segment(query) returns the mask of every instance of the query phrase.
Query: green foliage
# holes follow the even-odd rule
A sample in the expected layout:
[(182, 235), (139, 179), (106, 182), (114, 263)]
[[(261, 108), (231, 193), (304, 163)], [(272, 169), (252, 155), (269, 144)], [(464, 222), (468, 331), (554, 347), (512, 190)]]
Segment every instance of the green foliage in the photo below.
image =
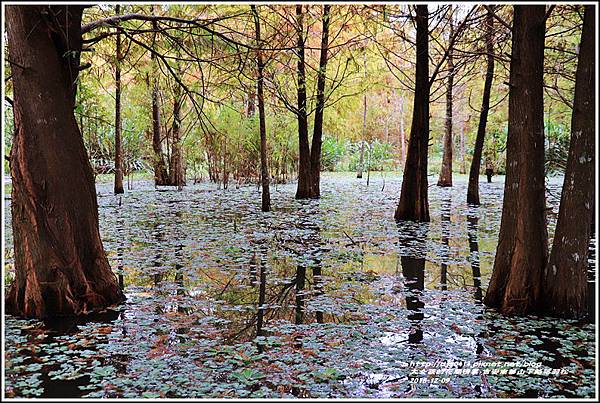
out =
[(570, 128), (558, 122), (546, 120), (545, 124), (546, 140), (545, 167), (548, 174), (563, 172), (566, 168), (570, 139)]
[[(375, 139), (370, 142), (364, 142), (364, 153), (363, 158), (364, 170), (379, 171), (395, 169), (395, 163), (393, 159), (392, 146), (377, 139)], [(358, 169), (360, 161), (361, 143), (353, 143), (350, 148), (351, 152), (348, 156), (348, 164), (344, 170), (354, 171)]]
[(339, 140), (326, 134), (323, 139), (322, 147), (321, 166), (322, 170), (327, 171), (336, 171), (338, 167), (342, 162), (348, 151), (350, 144), (347, 140)]

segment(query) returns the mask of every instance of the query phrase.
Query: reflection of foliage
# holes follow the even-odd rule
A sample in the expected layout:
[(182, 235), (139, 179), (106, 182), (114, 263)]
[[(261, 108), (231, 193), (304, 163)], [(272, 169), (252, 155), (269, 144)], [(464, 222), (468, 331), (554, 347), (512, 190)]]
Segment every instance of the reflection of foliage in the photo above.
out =
[[(409, 360), (492, 360), (506, 363), (526, 358), (568, 368), (568, 373), (558, 378), (551, 376), (488, 376), (489, 388), (481, 389), (481, 375), (453, 376), (447, 388), (438, 389), (424, 383), (411, 392), (414, 397), (430, 397), (434, 394), (453, 397), (509, 397), (526, 390), (538, 391), (542, 396), (575, 395), (580, 397), (593, 395), (594, 365), (594, 325), (532, 317), (508, 318), (486, 311), (473, 299), (470, 245), (464, 233), (466, 214), (452, 214), (452, 222), (410, 223), (398, 227), (388, 213), (395, 205), (401, 176), (388, 175), (384, 191), (367, 191), (352, 175), (324, 174), (328, 191), (320, 201), (299, 203), (293, 199), (295, 184), (277, 186), (283, 205), (266, 219), (256, 206), (256, 189), (252, 185), (229, 191), (211, 191), (202, 183), (182, 192), (137, 191), (125, 193), (120, 208), (113, 197), (99, 197), (99, 221), (108, 258), (114, 269), (122, 265), (128, 297), (122, 312), (112, 311), (114, 318), (79, 324), (77, 332), (51, 332), (40, 322), (6, 317), (6, 393), (11, 397), (43, 396), (59, 382), (72, 384), (71, 393), (89, 397), (348, 397), (406, 397), (408, 370), (401, 365)], [(487, 283), (492, 267), (502, 203), (502, 186), (482, 187), (489, 201), (485, 209), (468, 210), (479, 218), (478, 240), (482, 287)], [(426, 257), (425, 289), (417, 293), (409, 289), (397, 255)], [(419, 324), (427, 336), (418, 347), (405, 342), (418, 323), (407, 318), (406, 297), (419, 298), (424, 304), (424, 319)], [(260, 278), (258, 258), (262, 247), (267, 253), (263, 260), (266, 276), (263, 334), (255, 338)], [(458, 205), (464, 186), (447, 189), (431, 186), (432, 215), (439, 217), (440, 201), (450, 193)], [(440, 262), (448, 263), (448, 291), (439, 290)], [(304, 323), (294, 325), (294, 313), (299, 295), (304, 299)], [(303, 290), (296, 290), (297, 268), (302, 264), (306, 270)], [(14, 271), (12, 254), (6, 254), (6, 273)], [(99, 185), (99, 194), (111, 193), (111, 185)], [(442, 243), (442, 229), (448, 229), (449, 245)], [(550, 190), (560, 192), (560, 185), (550, 179)], [(317, 323), (317, 311), (322, 313), (323, 323)], [(478, 357), (476, 345), (485, 351)], [(556, 208), (558, 199), (548, 200)], [(6, 244), (13, 245), (9, 233)], [(321, 268), (319, 277), (312, 271)]]

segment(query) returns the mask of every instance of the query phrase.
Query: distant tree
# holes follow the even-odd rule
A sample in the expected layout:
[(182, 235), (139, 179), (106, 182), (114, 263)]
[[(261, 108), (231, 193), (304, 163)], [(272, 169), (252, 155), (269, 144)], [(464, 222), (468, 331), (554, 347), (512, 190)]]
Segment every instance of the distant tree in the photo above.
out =
[(255, 27), (256, 56), (257, 74), (257, 92), (259, 115), (260, 147), (261, 177), (262, 196), (261, 207), (263, 212), (270, 212), (269, 172), (267, 162), (267, 142), (264, 99), (264, 93), (263, 89), (264, 83), (264, 68), (262, 52), (262, 46), (259, 15), (255, 5), (251, 5), (251, 9), (253, 14)]
[(297, 62), (297, 108), (299, 152), (298, 184), (295, 199), (303, 199), (311, 197), (312, 180), (310, 160), (310, 147), (308, 133), (307, 98), (306, 70), (305, 53), (304, 20), (303, 5), (299, 4), (296, 7), (296, 33), (297, 37), (296, 41), (297, 45), (296, 51), (298, 59)]
[[(115, 70), (115, 126), (114, 130), (115, 134), (115, 151), (114, 162), (115, 166), (114, 173), (114, 193), (117, 194), (124, 193), (123, 182), (123, 158), (122, 135), (121, 99), (121, 65), (123, 56), (122, 55), (122, 43), (120, 29), (117, 23)], [(115, 12), (120, 15), (120, 6), (118, 3), (115, 7)]]
[[(152, 21), (152, 30), (153, 30), (151, 47), (152, 51), (150, 52), (152, 77), (150, 80), (152, 104), (152, 139), (153, 159), (154, 175), (155, 185), (165, 185), (169, 183), (169, 176), (165, 162), (163, 152), (161, 129), (161, 115), (159, 87), (159, 72), (157, 64), (156, 47), (158, 25), (157, 21)], [(150, 12), (154, 13), (154, 7), (153, 5)]]
[[(447, 54), (447, 67), (448, 71), (447, 76), (446, 103), (446, 108), (445, 131), (443, 141), (443, 153), (441, 170), (437, 185), (443, 187), (452, 187), (452, 173), (453, 151), (453, 100), (454, 78), (455, 70), (453, 53), (454, 55), (453, 47), (449, 47)], [(452, 15), (451, 13), (449, 24), (450, 38), (454, 37), (454, 29)]]
[(323, 118), (325, 106), (325, 92), (329, 45), (329, 35), (330, 5), (324, 3), (322, 14), (322, 27), (319, 66), (317, 74), (317, 85), (316, 104), (311, 148), (310, 152), (311, 166), (311, 197), (316, 198), (320, 198), (320, 177), (323, 130)]
[(429, 132), (429, 80), (428, 65), (429, 61), (428, 44), (428, 12), (427, 5), (417, 5), (416, 10), (416, 25), (417, 29), (416, 46), (416, 72), (414, 101), (412, 122), (407, 157), (403, 174), (403, 178), (399, 204), (395, 213), (396, 221), (404, 220), (429, 222), (427, 167)]
[(494, 76), (494, 26), (493, 5), (487, 11), (485, 22), (485, 39), (487, 58), (487, 64), (479, 123), (475, 143), (472, 162), (469, 174), (469, 178), (467, 194), (467, 203), (480, 205), (479, 190), (479, 176), (487, 123), (490, 106), (491, 89)]

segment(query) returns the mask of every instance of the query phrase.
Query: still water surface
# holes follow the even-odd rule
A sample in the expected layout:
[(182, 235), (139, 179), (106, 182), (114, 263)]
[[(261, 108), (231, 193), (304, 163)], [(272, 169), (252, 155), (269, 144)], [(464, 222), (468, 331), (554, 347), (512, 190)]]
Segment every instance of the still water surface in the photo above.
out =
[[(481, 185), (481, 207), (466, 205), (466, 179), (457, 177), (453, 188), (429, 187), (431, 224), (395, 223), (392, 216), (398, 200), (401, 176), (377, 173), (371, 175), (370, 186), (348, 174), (324, 174), (321, 200), (294, 201), (295, 183), (272, 187), (272, 212), (260, 213), (260, 191), (255, 185), (223, 190), (205, 182), (181, 190), (156, 191), (151, 182), (139, 181), (124, 196), (113, 196), (111, 184), (97, 184), (101, 233), (112, 266), (123, 282), (128, 301), (119, 307), (83, 320), (45, 323), (6, 317), (6, 394), (10, 397), (505, 397), (593, 396), (595, 377), (594, 324), (538, 317), (504, 318), (480, 304), (491, 274), (500, 222), (503, 188), (502, 177)], [(548, 180), (549, 225), (552, 236), (560, 195), (561, 177)], [(12, 251), (7, 248), (5, 278), (12, 277)], [(13, 246), (9, 224), (6, 247)]]

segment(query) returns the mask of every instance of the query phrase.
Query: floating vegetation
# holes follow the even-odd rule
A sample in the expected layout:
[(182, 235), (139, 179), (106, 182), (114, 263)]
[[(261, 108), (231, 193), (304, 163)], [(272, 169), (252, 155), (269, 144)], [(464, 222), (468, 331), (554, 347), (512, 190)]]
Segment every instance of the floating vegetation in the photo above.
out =
[[(321, 200), (295, 201), (293, 184), (277, 186), (272, 193), (273, 212), (261, 214), (256, 186), (217, 191), (211, 184), (190, 185), (182, 191), (156, 192), (149, 182), (135, 182), (133, 190), (115, 198), (109, 185), (98, 185), (101, 234), (114, 272), (123, 275), (127, 300), (122, 306), (83, 318), (50, 323), (6, 317), (6, 397), (123, 397), (127, 398), (194, 397), (381, 397), (593, 397), (595, 380), (594, 324), (539, 317), (504, 317), (480, 304), (491, 272), (501, 211), (503, 183), (481, 183), (482, 206), (476, 208), (465, 205), (466, 182), (458, 180), (452, 188), (430, 187), (431, 224), (395, 223), (392, 216), (399, 193), (399, 176), (387, 174), (384, 182), (380, 174), (372, 176), (370, 186), (347, 175), (324, 175)], [(10, 248), (5, 255), (9, 279), (13, 268)], [(561, 193), (559, 180), (547, 184), (554, 194)]]

